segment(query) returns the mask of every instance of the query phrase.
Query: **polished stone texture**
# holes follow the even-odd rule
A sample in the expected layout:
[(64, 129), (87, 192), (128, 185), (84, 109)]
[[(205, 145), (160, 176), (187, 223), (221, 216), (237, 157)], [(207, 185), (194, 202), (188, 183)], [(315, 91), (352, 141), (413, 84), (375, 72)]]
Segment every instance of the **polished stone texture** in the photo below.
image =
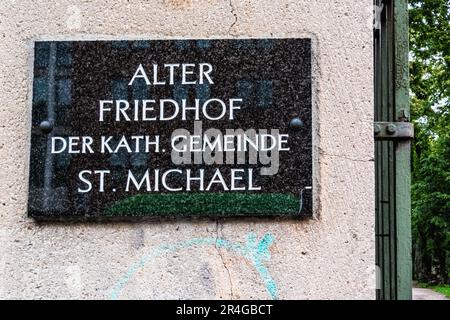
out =
[[(261, 215), (312, 216), (312, 136), (311, 41), (307, 39), (243, 39), (237, 40), (176, 40), (35, 42), (29, 200), (28, 211), (32, 217), (176, 216), (252, 216)], [(227, 129), (255, 129), (258, 134), (279, 130), (279, 134), (289, 134), (287, 146), (290, 150), (280, 152), (279, 165), (272, 175), (262, 175), (260, 169), (266, 170), (271, 164), (250, 163), (248, 154), (246, 163), (203, 164), (194, 161), (197, 153), (189, 164), (174, 164), (171, 155), (171, 136), (175, 129), (187, 129), (192, 134), (203, 135), (207, 129), (215, 128), (225, 135)], [(238, 181), (243, 190), (224, 190), (222, 183), (214, 183), (208, 191), (200, 190), (198, 182), (192, 184), (191, 190), (185, 190), (187, 169), (194, 178), (204, 169), (205, 188), (219, 169), (229, 189), (233, 169), (241, 169), (242, 180)], [(223, 100), (226, 107), (225, 116), (218, 120), (211, 120), (203, 114), (201, 106), (211, 98)], [(138, 182), (149, 171), (150, 190), (127, 188), (130, 170)], [(170, 192), (161, 185), (161, 174), (172, 169), (182, 170), (183, 174), (172, 174), (166, 183), (180, 188), (180, 192)], [(171, 117), (174, 106), (170, 103), (166, 104), (165, 111), (160, 113), (160, 102), (164, 99), (172, 99), (178, 103), (179, 114), (167, 121), (160, 117)], [(50, 152), (63, 146), (63, 142), (54, 137), (72, 137), (72, 151)], [(102, 153), (100, 139), (111, 136), (111, 151)], [(218, 117), (222, 110), (217, 102), (209, 109), (209, 118)], [(231, 99), (242, 99), (239, 109), (231, 110)], [(154, 100), (151, 110), (143, 111), (144, 100)], [(197, 119), (192, 109), (196, 98), (199, 102), (199, 115)], [(155, 136), (159, 136), (159, 150), (151, 143), (146, 151), (146, 143), (155, 140)], [(91, 144), (82, 148), (83, 136), (92, 138)], [(99, 170), (109, 170), (101, 185)], [(93, 184), (90, 192), (79, 192), (88, 188), (87, 179)], [(89, 171), (81, 181), (79, 173), (84, 170)], [(183, 100), (187, 107), (183, 118)], [(102, 110), (99, 101), (106, 101)], [(139, 146), (133, 136), (139, 136)], [(122, 135), (128, 140), (120, 143)], [(262, 190), (251, 190), (258, 185)], [(183, 69), (182, 64), (192, 64)]]

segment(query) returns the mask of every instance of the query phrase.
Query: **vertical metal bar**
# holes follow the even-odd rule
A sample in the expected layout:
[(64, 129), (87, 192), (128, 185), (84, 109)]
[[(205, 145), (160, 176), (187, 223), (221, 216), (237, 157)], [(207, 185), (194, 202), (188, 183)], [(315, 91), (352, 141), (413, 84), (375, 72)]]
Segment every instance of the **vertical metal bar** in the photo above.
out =
[(383, 265), (383, 273), (382, 271), (383, 279), (383, 299), (387, 300), (391, 299), (391, 284), (390, 259), (391, 255), (389, 250), (390, 246), (390, 224), (389, 226), (390, 220), (389, 218), (390, 214), (390, 208), (389, 204), (390, 200), (389, 187), (390, 174), (389, 169), (389, 141), (381, 141), (382, 149), (382, 157), (381, 161), (382, 165), (381, 169), (382, 173), (382, 234), (383, 234), (382, 241)]
[[(375, 174), (376, 178), (375, 213), (376, 255), (376, 265), (377, 269), (376, 276), (377, 277), (376, 282), (377, 283), (376, 290), (376, 299), (379, 300), (382, 298), (382, 267), (381, 238), (382, 231), (381, 224), (381, 189), (380, 185), (381, 177), (381, 173), (379, 161), (381, 154), (380, 144), (376, 142), (375, 145)], [(381, 93), (381, 61), (380, 54), (381, 28), (377, 29), (374, 29), (374, 73), (375, 94), (374, 99), (374, 115), (375, 121), (379, 121), (381, 119), (380, 115)], [(379, 0), (373, 0), (374, 6), (379, 6)]]
[[(392, 176), (390, 168), (391, 166), (391, 157), (390, 144), (387, 140), (379, 143), (381, 153), (379, 161), (381, 174), (380, 188), (381, 204), (381, 249), (382, 261), (381, 265), (382, 285), (382, 300), (388, 300), (392, 299), (392, 278), (391, 261), (392, 257), (391, 246), (391, 222), (390, 218), (391, 214), (391, 182)], [(381, 97), (380, 111), (381, 121), (390, 121), (391, 117), (390, 110), (392, 103), (392, 35), (391, 37), (392, 27), (391, 11), (389, 5), (385, 5), (382, 15), (381, 42), (381, 83), (380, 87)]]
[[(410, 161), (410, 141), (404, 142), (396, 142), (395, 155), (395, 196), (397, 263), (397, 299), (405, 300), (412, 298), (412, 271), (411, 248), (411, 195), (410, 188), (411, 184)], [(394, 40), (395, 62), (394, 82), (395, 84), (395, 114), (397, 119), (404, 112), (409, 115), (409, 70), (408, 59), (409, 55), (408, 14), (408, 9), (407, 0), (394, 0)]]
[[(385, 258), (387, 266), (386, 282), (388, 283), (386, 290), (387, 299), (391, 300), (396, 299), (396, 268), (395, 264), (396, 260), (395, 237), (395, 208), (394, 195), (395, 191), (394, 152), (394, 147), (392, 142), (388, 141), (385, 143), (386, 148), (385, 160), (387, 163), (385, 168), (387, 177), (385, 182), (387, 195), (386, 214), (386, 256)], [(386, 10), (386, 31), (385, 35), (386, 41), (386, 46), (385, 48), (387, 57), (386, 66), (386, 95), (387, 95), (385, 108), (385, 121), (394, 121), (394, 75), (395, 69), (394, 64), (394, 44), (393, 31), (394, 27), (393, 10), (393, 1), (389, 1), (385, 6)]]

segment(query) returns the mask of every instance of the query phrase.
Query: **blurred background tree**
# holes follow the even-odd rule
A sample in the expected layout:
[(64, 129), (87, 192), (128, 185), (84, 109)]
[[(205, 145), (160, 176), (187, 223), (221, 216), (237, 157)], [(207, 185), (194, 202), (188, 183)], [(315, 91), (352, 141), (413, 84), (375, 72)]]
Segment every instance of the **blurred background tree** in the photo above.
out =
[(410, 33), (411, 117), (415, 125), (416, 134), (413, 151), (412, 194), (412, 210), (414, 275), (417, 280), (432, 283), (449, 283), (450, 239), (449, 222), (450, 210), (450, 0), (409, 0)]

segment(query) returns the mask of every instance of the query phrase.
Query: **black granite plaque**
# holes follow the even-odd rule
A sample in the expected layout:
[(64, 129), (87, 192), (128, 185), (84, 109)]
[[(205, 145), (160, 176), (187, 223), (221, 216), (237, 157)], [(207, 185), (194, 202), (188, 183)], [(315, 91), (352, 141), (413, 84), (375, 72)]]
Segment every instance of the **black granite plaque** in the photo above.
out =
[(230, 40), (81, 41), (35, 42), (28, 214), (33, 217), (48, 218), (65, 217), (218, 216), (312, 216), (311, 39), (237, 39)]

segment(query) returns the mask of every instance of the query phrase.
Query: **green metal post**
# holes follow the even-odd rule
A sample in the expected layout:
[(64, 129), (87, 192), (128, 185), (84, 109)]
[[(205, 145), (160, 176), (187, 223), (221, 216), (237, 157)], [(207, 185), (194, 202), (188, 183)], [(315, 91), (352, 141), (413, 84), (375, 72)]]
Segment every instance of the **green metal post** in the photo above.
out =
[[(411, 207), (410, 190), (411, 184), (410, 161), (410, 141), (397, 141), (395, 148), (395, 201), (396, 223), (396, 239), (397, 259), (396, 263), (397, 271), (397, 299), (402, 300), (408, 300), (412, 298), (412, 274), (411, 243)], [(394, 67), (395, 101), (394, 105), (395, 107), (396, 121), (402, 121), (409, 117), (409, 66), (408, 59), (409, 55), (408, 10), (407, 0), (394, 0), (394, 51), (395, 59)]]

